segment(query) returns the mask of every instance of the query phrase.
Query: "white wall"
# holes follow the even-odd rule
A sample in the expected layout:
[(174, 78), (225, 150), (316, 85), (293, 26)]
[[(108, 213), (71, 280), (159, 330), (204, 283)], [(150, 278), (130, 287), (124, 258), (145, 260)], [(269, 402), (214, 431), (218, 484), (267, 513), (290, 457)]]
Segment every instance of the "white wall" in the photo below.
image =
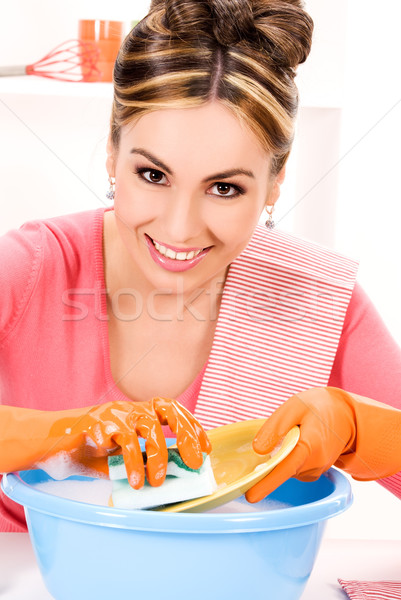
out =
[[(305, 82), (307, 92), (316, 87), (323, 96), (328, 92), (339, 110), (337, 117), (326, 107), (326, 120), (339, 118), (337, 135), (330, 135), (330, 128), (323, 125), (324, 115), (309, 110), (309, 124), (305, 118), (299, 128), (307, 127), (308, 133), (302, 143), (303, 151), (307, 152), (307, 138), (310, 144), (311, 164), (317, 175), (305, 174), (308, 167), (305, 156), (297, 162), (302, 174), (293, 200), (297, 214), (293, 224), (293, 230), (318, 241), (325, 237), (325, 243), (360, 260), (359, 280), (374, 302), (396, 340), (401, 344), (401, 237), (399, 231), (401, 211), (399, 135), (401, 131), (401, 91), (399, 33), (401, 6), (399, 0), (349, 0), (341, 4), (335, 0), (305, 0), (316, 24), (316, 37), (312, 55), (312, 73), (301, 73), (301, 94)], [(384, 538), (401, 539), (400, 501), (374, 482), (362, 483), (351, 480), (355, 498), (353, 508), (328, 524), (327, 536), (334, 537)], [(333, 154), (333, 145), (338, 151), (337, 159)], [(333, 204), (333, 189), (336, 197)], [(327, 220), (333, 224), (331, 230)]]
[[(360, 260), (359, 280), (371, 297), (396, 340), (401, 344), (401, 275), (400, 271), (401, 241), (399, 226), (401, 215), (401, 188), (399, 182), (400, 159), (399, 136), (401, 129), (401, 90), (399, 33), (398, 29), (401, 17), (401, 3), (397, 0), (384, 0), (379, 4), (373, 0), (306, 0), (306, 5), (315, 20), (316, 28), (315, 40), (310, 59), (300, 70), (299, 81), (302, 101), (308, 108), (300, 113), (298, 142), (294, 147), (296, 159), (292, 165), (298, 173), (297, 182), (290, 189), (290, 195), (278, 210), (282, 215), (281, 226), (335, 248)], [(302, 156), (296, 157), (300, 145)], [(313, 104), (318, 109), (309, 110)]]
[[(105, 203), (105, 193), (108, 188), (107, 175), (105, 168), (105, 150), (112, 96), (111, 86), (104, 84), (71, 84), (70, 90), (56, 82), (36, 77), (0, 79), (0, 167), (1, 181), (0, 205), (3, 209), (0, 219), (0, 234), (28, 220), (98, 207)], [(77, 37), (79, 18), (96, 18), (121, 20), (125, 22), (127, 31), (131, 21), (142, 18), (146, 14), (148, 1), (69, 0), (68, 10), (60, 11), (60, 3), (49, 0), (16, 0), (7, 4), (0, 20), (0, 65), (26, 65), (38, 60), (60, 43)]]
[(397, 0), (384, 0), (379, 3), (369, 0), (351, 0), (349, 4), (347, 47), (347, 60), (345, 74), (345, 90), (339, 189), (336, 245), (340, 249), (361, 259), (360, 280), (380, 311), (396, 339), (401, 343), (401, 272), (400, 267), (401, 245), (400, 227), (401, 213), (400, 161), (401, 103), (401, 80), (400, 73), (401, 51), (399, 43), (399, 26), (401, 18), (401, 3)]
[[(398, 262), (401, 253), (399, 163), (398, 139), (401, 128), (401, 80), (399, 73), (398, 27), (401, 20), (401, 5), (397, 0), (315, 0), (305, 0), (316, 24), (315, 42), (310, 59), (300, 70), (299, 81), (302, 102), (296, 143), (289, 163), (287, 181), (275, 216), (281, 227), (338, 249), (361, 259), (360, 280), (375, 302), (395, 337), (401, 342), (401, 279)], [(55, 84), (34, 78), (27, 83), (0, 79), (0, 208), (0, 233), (27, 220), (101, 206), (106, 202), (107, 176), (104, 165), (106, 139), (111, 99), (110, 90), (101, 84), (93, 87), (96, 92), (87, 96), (83, 86), (80, 99), (75, 92), (71, 96)], [(113, 18), (129, 22), (145, 14), (148, 2), (69, 0), (68, 10), (60, 11), (60, 3), (49, 0), (14, 0), (4, 4), (0, 24), (0, 65), (23, 64), (36, 60), (61, 41), (75, 37), (78, 18)], [(329, 524), (328, 536), (401, 538), (400, 502), (376, 484), (353, 483), (356, 500), (353, 508)]]

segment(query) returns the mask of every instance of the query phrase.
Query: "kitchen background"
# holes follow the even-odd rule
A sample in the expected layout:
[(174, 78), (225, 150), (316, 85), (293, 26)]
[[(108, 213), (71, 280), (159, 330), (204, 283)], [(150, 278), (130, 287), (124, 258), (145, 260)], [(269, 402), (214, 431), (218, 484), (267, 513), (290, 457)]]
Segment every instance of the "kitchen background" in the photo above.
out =
[[(401, 131), (401, 93), (399, 29), (401, 6), (398, 0), (306, 0), (306, 6), (315, 21), (315, 41), (310, 58), (299, 70), (298, 82), (301, 98), (297, 137), (287, 170), (287, 179), (274, 217), (278, 226), (358, 258), (361, 262), (359, 281), (369, 294), (397, 341), (401, 344), (401, 234), (400, 230), (401, 204), (399, 135)], [(29, 220), (99, 207), (108, 203), (105, 197), (108, 185), (105, 167), (105, 150), (112, 93), (111, 83), (63, 83), (31, 76), (0, 78), (0, 234)], [(79, 19), (107, 19), (124, 21), (126, 33), (131, 22), (145, 16), (149, 0), (72, 0), (63, 3), (50, 0), (14, 0), (0, 3), (0, 66), (33, 63), (63, 41), (77, 37)], [(355, 505), (342, 516), (329, 522), (327, 533), (330, 537), (369, 538), (401, 538), (400, 502), (378, 484), (353, 482)]]

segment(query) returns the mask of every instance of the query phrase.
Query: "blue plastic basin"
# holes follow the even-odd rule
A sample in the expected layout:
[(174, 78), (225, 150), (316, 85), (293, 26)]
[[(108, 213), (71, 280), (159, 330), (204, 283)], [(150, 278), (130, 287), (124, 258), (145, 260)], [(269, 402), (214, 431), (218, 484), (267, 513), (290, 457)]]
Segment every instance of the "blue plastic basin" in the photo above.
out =
[[(79, 502), (52, 495), (36, 489), (34, 484), (50, 478), (40, 470), (4, 475), (2, 482), (4, 493), (25, 508), (30, 536), (44, 581), (49, 591), (56, 600), (107, 600), (111, 598), (195, 600), (232, 600), (248, 598), (255, 600), (296, 600), (300, 598), (310, 575), (320, 544), (326, 520), (344, 511), (352, 502), (351, 488), (347, 478), (337, 470), (331, 469), (316, 482), (306, 483), (291, 479), (258, 505), (258, 512), (204, 513), (170, 513), (124, 510)], [(274, 508), (278, 503), (272, 500), (292, 505), (284, 508)], [(250, 507), (242, 497), (240, 502)]]

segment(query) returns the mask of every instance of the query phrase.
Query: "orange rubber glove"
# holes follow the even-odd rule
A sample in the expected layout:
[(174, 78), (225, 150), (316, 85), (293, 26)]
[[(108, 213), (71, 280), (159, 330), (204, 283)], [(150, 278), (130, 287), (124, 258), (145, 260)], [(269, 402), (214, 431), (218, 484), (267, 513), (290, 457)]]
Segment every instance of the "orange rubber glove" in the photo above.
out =
[(155, 398), (149, 402), (138, 402), (118, 401), (96, 406), (60, 411), (44, 411), (6, 406), (0, 406), (0, 473), (33, 468), (46, 468), (56, 461), (58, 468), (61, 462), (65, 466), (63, 478), (72, 474), (99, 475), (104, 477), (108, 475), (108, 455), (122, 452), (131, 486), (138, 489), (144, 485), (145, 471), (143, 457), (137, 436), (144, 438), (147, 457), (146, 473), (149, 483), (154, 486), (160, 486), (165, 479), (168, 457), (166, 444), (161, 425), (168, 425), (177, 436), (177, 446), (184, 461), (190, 468), (198, 469), (203, 463), (202, 452), (211, 452), (211, 445), (201, 425), (189, 412), (176, 401), (162, 398)]
[(374, 480), (389, 476), (401, 471), (401, 411), (370, 399), (335, 388), (327, 387), (309, 389), (293, 396), (277, 409), (265, 423), (255, 437), (253, 443), (254, 450), (261, 454), (268, 454), (294, 425), (300, 425), (300, 438), (294, 450), (268, 475), (249, 490), (246, 494), (247, 501), (257, 502), (269, 494), (291, 476), (303, 481), (313, 481), (333, 465), (343, 469), (358, 480)]

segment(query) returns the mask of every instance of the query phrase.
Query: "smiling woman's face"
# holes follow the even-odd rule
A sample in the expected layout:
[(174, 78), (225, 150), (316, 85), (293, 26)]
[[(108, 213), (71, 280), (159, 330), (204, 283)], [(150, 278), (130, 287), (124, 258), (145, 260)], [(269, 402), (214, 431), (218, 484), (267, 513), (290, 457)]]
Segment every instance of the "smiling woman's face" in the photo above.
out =
[(108, 173), (115, 178), (115, 214), (119, 235), (130, 257), (152, 287), (185, 291), (206, 287), (216, 276), (224, 275), (228, 266), (243, 250), (250, 238), (266, 203), (274, 203), (278, 195), (279, 179), (270, 176), (271, 156), (265, 152), (252, 132), (246, 128), (221, 103), (213, 102), (197, 108), (159, 110), (146, 114), (133, 124), (124, 126), (121, 131), (120, 144), (117, 155), (110, 150), (107, 162)]

